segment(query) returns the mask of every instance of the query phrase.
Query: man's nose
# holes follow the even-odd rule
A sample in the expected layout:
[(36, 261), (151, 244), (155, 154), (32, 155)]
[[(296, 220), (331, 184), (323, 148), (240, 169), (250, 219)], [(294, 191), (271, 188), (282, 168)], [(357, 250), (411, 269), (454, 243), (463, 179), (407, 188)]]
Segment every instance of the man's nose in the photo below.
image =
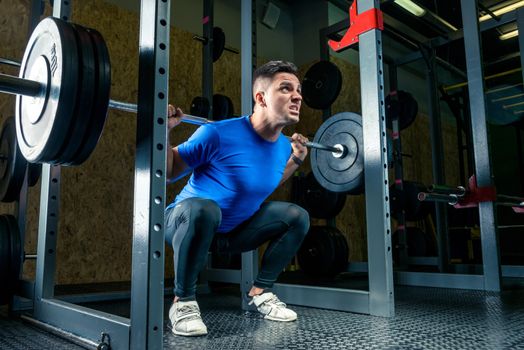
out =
[(298, 101), (296, 100), (301, 101), (302, 99), (302, 95), (300, 93), (296, 92), (295, 92), (292, 97), (294, 101)]

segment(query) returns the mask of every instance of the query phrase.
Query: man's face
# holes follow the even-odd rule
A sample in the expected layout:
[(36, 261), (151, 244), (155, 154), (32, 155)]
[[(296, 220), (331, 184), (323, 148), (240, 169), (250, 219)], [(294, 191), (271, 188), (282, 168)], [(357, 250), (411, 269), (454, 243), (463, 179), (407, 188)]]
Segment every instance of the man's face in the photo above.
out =
[(264, 98), (269, 114), (278, 124), (289, 125), (297, 123), (299, 120), (299, 116), (302, 99), (301, 92), (301, 86), (299, 80), (294, 74), (281, 72), (275, 75), (265, 91)]

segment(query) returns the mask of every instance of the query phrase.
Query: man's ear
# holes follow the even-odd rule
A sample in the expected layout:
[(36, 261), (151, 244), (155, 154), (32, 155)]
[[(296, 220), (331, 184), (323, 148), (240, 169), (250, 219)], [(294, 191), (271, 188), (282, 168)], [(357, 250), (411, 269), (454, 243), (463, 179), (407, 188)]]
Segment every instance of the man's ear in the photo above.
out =
[(255, 104), (259, 105), (264, 106), (266, 105), (265, 100), (264, 91), (259, 90), (259, 91), (256, 92), (254, 97), (255, 101)]

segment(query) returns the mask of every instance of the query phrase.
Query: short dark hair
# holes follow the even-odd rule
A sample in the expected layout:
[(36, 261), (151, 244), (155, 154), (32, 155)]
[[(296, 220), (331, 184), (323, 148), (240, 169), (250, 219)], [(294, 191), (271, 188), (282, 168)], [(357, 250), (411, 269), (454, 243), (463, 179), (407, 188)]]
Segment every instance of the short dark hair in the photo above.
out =
[(272, 79), (277, 73), (290, 73), (296, 76), (298, 71), (296, 65), (290, 62), (278, 60), (270, 61), (264, 64), (256, 69), (253, 75), (253, 83), (259, 78), (268, 78)]

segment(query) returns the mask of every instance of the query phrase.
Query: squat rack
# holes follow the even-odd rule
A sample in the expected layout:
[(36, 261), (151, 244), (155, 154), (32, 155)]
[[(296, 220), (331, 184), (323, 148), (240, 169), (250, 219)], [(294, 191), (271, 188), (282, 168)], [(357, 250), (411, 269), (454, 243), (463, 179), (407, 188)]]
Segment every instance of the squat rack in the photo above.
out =
[[(168, 145), (165, 131), (169, 69), (169, 26), (161, 23), (170, 23), (170, 0), (141, 0), (139, 46), (139, 81), (134, 196), (131, 298), (130, 319), (80, 306), (55, 298), (54, 285), (59, 214), (61, 167), (44, 163), (42, 175), (36, 274), (33, 296), (33, 316), (21, 316), (26, 320), (88, 346), (95, 347), (105, 341), (113, 349), (162, 349), (163, 328), (164, 266), (165, 149)], [(366, 201), (370, 287), (368, 291), (276, 284), (274, 289), (283, 300), (293, 304), (342, 310), (390, 317), (394, 315), (393, 283), (387, 176), (387, 163), (384, 102), (381, 31), (375, 28), (360, 35), (360, 65), (362, 93), (363, 130), (366, 143), (365, 165)], [(241, 0), (242, 108), (243, 114), (250, 114), (252, 110), (251, 85), (253, 62), (252, 42), (253, 0)], [(244, 291), (249, 288), (257, 272), (257, 252), (248, 252), (242, 256), (241, 287)], [(54, 1), (53, 16), (64, 19), (69, 19), (71, 0)], [(379, 0), (357, 0), (359, 13), (379, 8)], [(165, 43), (166, 49), (159, 49), (161, 43)]]

